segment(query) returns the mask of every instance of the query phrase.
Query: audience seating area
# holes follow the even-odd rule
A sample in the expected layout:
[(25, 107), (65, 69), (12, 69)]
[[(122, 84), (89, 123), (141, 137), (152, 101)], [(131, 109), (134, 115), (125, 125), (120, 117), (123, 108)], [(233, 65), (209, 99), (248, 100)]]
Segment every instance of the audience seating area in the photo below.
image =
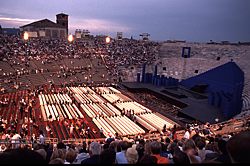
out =
[[(72, 96), (75, 100), (80, 110), (84, 112), (100, 130), (103, 130), (103, 133), (106, 137), (110, 135), (114, 135), (117, 133), (123, 136), (129, 135), (142, 134), (147, 133), (135, 123), (137, 122), (148, 130), (153, 131), (161, 131), (165, 123), (169, 129), (174, 125), (168, 122), (157, 115), (153, 114), (151, 110), (136, 102), (120, 92), (120, 91), (112, 87), (66, 87), (67, 90)], [(122, 115), (122, 111), (132, 111), (133, 110), (135, 115), (139, 116), (138, 121), (134, 122), (127, 115)], [(149, 117), (145, 117), (150, 119), (145, 121), (145, 118), (141, 113), (149, 113)], [(154, 120), (158, 120), (157, 125), (153, 123)], [(72, 102), (65, 99), (65, 102)], [(66, 94), (64, 98), (69, 98)]]
[(146, 113), (138, 115), (136, 115), (136, 119), (139, 119), (140, 122), (138, 122), (142, 125), (144, 125), (148, 127), (147, 129), (151, 131), (156, 131), (157, 129), (160, 133), (162, 130), (164, 125), (166, 125), (166, 128), (169, 129), (173, 127), (173, 123), (172, 123), (168, 120), (166, 120), (159, 116), (155, 113), (151, 113), (153, 112), (149, 113)]
[[(163, 118), (142, 105), (136, 102), (113, 87), (67, 87), (59, 89), (49, 90), (44, 89), (35, 95), (34, 95), (26, 90), (20, 91), (13, 93), (8, 93), (0, 95), (1, 103), (1, 111), (0, 113), (1, 117), (5, 117), (8, 122), (16, 118), (20, 119), (21, 115), (19, 111), (20, 106), (19, 103), (23, 98), (26, 103), (25, 110), (27, 110), (28, 103), (34, 100), (32, 115), (38, 126), (38, 129), (32, 131), (28, 130), (28, 136), (32, 136), (32, 133), (38, 134), (38, 130), (42, 130), (47, 138), (56, 138), (57, 140), (78, 139), (83, 138), (80, 134), (81, 131), (76, 128), (76, 123), (80, 120), (82, 125), (84, 123), (85, 129), (90, 128), (90, 138), (99, 138), (113, 136), (117, 134), (124, 136), (131, 136), (141, 134), (147, 134), (149, 130), (151, 132), (161, 131), (164, 124), (166, 124), (168, 129), (172, 126)], [(29, 130), (33, 125), (31, 121), (29, 113), (25, 111), (23, 119), (17, 126), (17, 131), (19, 131), (21, 127), (21, 123), (26, 123)], [(105, 95), (110, 95), (118, 101), (112, 102), (115, 100), (108, 100)], [(71, 125), (75, 126), (72, 134), (70, 128)], [(99, 131), (104, 131), (102, 136)], [(51, 133), (47, 132), (49, 127)], [(135, 116), (134, 120), (131, 115)], [(153, 122), (157, 120), (156, 124)], [(148, 114), (145, 119), (146, 114)]]
[(116, 93), (114, 94), (102, 94), (101, 96), (108, 100), (108, 101), (112, 103), (117, 102), (131, 101), (132, 100), (128, 100), (130, 99), (124, 95), (120, 93)]
[(107, 117), (101, 118), (103, 117), (97, 118), (93, 118), (93, 122), (97, 125), (99, 129), (103, 129), (103, 133), (106, 137), (113, 136), (117, 133), (122, 136), (133, 135), (139, 134), (143, 134), (146, 132), (127, 117), (125, 116), (116, 116), (114, 117)]
[(83, 114), (81, 112), (73, 102), (72, 104), (72, 101), (70, 97), (66, 94), (45, 94), (41, 94), (37, 97), (39, 97), (39, 103), (40, 101), (42, 115), (45, 121), (49, 120), (49, 116), (51, 115), (52, 116), (52, 120), (58, 120), (58, 118), (66, 118), (71, 119), (84, 118)]
[[(89, 125), (91, 132), (91, 138), (100, 138), (104, 136), (95, 133), (91, 130), (93, 129), (101, 131), (106, 138), (118, 134), (122, 136), (132, 136), (140, 134), (145, 134), (153, 132), (161, 132), (165, 124), (167, 129), (172, 128), (175, 123), (166, 117), (143, 106), (121, 92), (112, 87), (67, 87), (60, 90), (60, 94), (56, 91), (47, 91), (41, 92), (36, 99), (33, 114), (40, 129), (46, 133), (47, 127), (51, 128), (52, 135), (46, 135), (46, 137), (57, 138), (58, 140), (75, 139), (81, 138), (79, 131), (76, 128), (71, 134), (70, 129), (70, 124), (74, 124), (76, 119), (82, 119), (88, 128)], [(1, 101), (5, 101), (5, 97), (9, 103), (19, 103), (23, 98), (28, 101), (32, 99), (28, 94), (27, 91), (20, 91), (17, 93), (10, 93), (1, 95)], [(18, 112), (19, 106), (17, 105), (10, 104), (7, 106), (2, 107), (1, 116), (6, 118), (9, 122), (14, 116), (20, 117), (20, 113)], [(224, 131), (216, 131), (219, 133), (224, 133), (232, 131), (240, 130), (244, 122), (239, 121), (239, 123), (233, 122), (232, 128), (230, 125), (224, 127)], [(117, 97), (122, 95), (121, 100), (113, 103), (101, 96), (104, 94), (110, 94)], [(134, 110), (134, 119), (127, 113)], [(69, 122), (69, 125), (63, 125), (64, 121)], [(41, 114), (42, 120), (38, 119)], [(21, 126), (20, 123), (18, 126), (19, 130)], [(28, 123), (28, 127), (30, 127), (31, 123)], [(85, 95), (85, 99), (81, 96)], [(36, 107), (37, 103), (39, 107)], [(51, 120), (49, 118), (51, 114)], [(29, 135), (31, 134), (29, 130)]]
[(134, 113), (137, 114), (148, 112), (152, 112), (151, 110), (143, 106), (137, 102), (133, 101), (134, 102), (121, 102), (123, 103), (117, 102), (115, 105), (122, 110), (124, 109), (127, 110), (134, 110)]

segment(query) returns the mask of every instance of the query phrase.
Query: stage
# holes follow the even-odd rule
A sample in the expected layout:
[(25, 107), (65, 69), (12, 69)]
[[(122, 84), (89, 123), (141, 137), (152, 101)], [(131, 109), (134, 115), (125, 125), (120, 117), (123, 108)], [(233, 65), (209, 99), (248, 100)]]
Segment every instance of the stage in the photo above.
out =
[[(121, 82), (123, 83), (119, 83), (122, 85), (130, 91), (150, 91), (155, 94), (162, 96), (160, 97), (166, 99), (169, 103), (177, 106), (180, 108), (179, 112), (187, 116), (197, 120), (204, 123), (207, 122), (211, 123), (211, 124), (221, 122), (226, 120), (223, 116), (219, 109), (208, 104), (208, 100), (206, 96), (205, 95), (196, 93), (184, 88), (185, 87), (157, 87), (151, 84), (132, 82)], [(219, 120), (216, 122), (215, 119)]]

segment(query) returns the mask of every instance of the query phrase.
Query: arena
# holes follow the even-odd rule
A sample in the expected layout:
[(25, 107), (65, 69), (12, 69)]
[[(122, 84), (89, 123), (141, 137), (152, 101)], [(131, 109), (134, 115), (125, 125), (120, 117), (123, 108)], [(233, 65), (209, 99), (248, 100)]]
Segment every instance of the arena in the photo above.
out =
[[(231, 140), (230, 138), (238, 137), (244, 140), (242, 134), (249, 134), (249, 117), (249, 65), (247, 61), (250, 51), (250, 45), (234, 44), (206, 44), (179, 42), (160, 42), (125, 39), (120, 40), (112, 39), (110, 43), (105, 43), (105, 37), (98, 37), (75, 40), (70, 44), (67, 40), (55, 39), (40, 39), (32, 38), (26, 41), (19, 36), (10, 36), (1, 34), (0, 55), (1, 59), (0, 66), (1, 92), (0, 96), (1, 136), (1, 152), (11, 149), (31, 149), (40, 153), (42, 149), (46, 151), (47, 156), (46, 161), (48, 163), (58, 157), (52, 158), (59, 149), (67, 149), (64, 153), (66, 158), (60, 157), (68, 162), (80, 164), (83, 160), (77, 160), (76, 155), (89, 154), (89, 148), (93, 146), (102, 146), (102, 156), (104, 152), (110, 153), (114, 152), (119, 153), (125, 150), (138, 155), (137, 163), (143, 162), (143, 158), (154, 161), (150, 156), (153, 152), (146, 148), (160, 146), (161, 155), (154, 151), (152, 156), (164, 157), (164, 163), (174, 163), (183, 162), (178, 157), (185, 155), (189, 160), (184, 162), (193, 163), (231, 163), (230, 158), (223, 148), (226, 148), (226, 142)], [(162, 98), (163, 94), (152, 93), (145, 89), (133, 91), (126, 86), (137, 81), (137, 73), (141, 73), (143, 64), (148, 64), (147, 72), (153, 72), (154, 65), (160, 65), (159, 74), (175, 78), (178, 82), (206, 72), (233, 60), (245, 73), (244, 91), (242, 95), (243, 101), (242, 112), (229, 120), (219, 120), (215, 123), (204, 122), (181, 115), (184, 107), (176, 98)], [(191, 47), (191, 57), (187, 59), (181, 57), (181, 47)], [(67, 158), (68, 153), (75, 155), (73, 161)], [(0, 155), (1, 161), (5, 162), (5, 158)], [(170, 92), (165, 91), (165, 95), (169, 96)], [(122, 163), (118, 158), (115, 163)], [(158, 89), (153, 85), (151, 89)], [(143, 86), (139, 82), (137, 86)], [(180, 147), (182, 151), (175, 148)], [(223, 144), (221, 148), (218, 144)]]

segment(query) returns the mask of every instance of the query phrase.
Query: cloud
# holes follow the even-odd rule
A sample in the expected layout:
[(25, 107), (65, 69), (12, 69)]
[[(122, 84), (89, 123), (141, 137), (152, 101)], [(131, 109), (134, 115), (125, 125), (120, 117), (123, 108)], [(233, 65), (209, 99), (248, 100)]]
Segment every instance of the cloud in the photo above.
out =
[[(122, 32), (126, 33), (127, 32), (131, 32), (132, 30), (132, 28), (130, 27), (117, 22), (108, 20), (92, 18), (83, 19), (77, 18), (70, 18), (69, 21), (69, 31), (73, 33), (76, 29), (87, 29), (92, 33), (107, 33)], [(33, 19), (17, 18), (8, 17), (1, 15), (0, 16), (0, 20), (1, 24), (5, 27), (18, 27), (35, 21), (39, 21), (37, 19)]]
[[(34, 19), (22, 19), (22, 18), (8, 18), (8, 17), (0, 17), (0, 21), (32, 22), (32, 21), (36, 21)], [(1, 15), (0, 15), (1, 16)]]
[(19, 26), (32, 22), (36, 21), (37, 20), (31, 19), (16, 18), (6, 17), (2, 17), (2, 14), (0, 17), (1, 24), (3, 24), (5, 26)]
[(131, 32), (132, 30), (132, 28), (128, 26), (112, 21), (100, 19), (91, 19), (93, 18), (87, 19), (73, 19), (73, 18), (69, 20), (69, 27), (70, 31), (74, 31), (76, 29), (87, 29), (91, 32), (98, 33), (102, 33), (107, 32), (105, 33), (116, 32)]

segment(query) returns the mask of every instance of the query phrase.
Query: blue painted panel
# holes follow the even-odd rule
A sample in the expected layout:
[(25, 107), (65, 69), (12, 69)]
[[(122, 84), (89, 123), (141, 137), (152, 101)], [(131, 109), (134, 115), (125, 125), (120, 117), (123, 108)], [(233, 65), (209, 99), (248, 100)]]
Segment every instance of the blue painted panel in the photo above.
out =
[(137, 73), (137, 82), (140, 83), (140, 73)]
[[(207, 91), (209, 95), (208, 99), (209, 104), (219, 107), (226, 118), (230, 118), (235, 115), (241, 112), (242, 106), (242, 94), (244, 86), (244, 73), (235, 62), (228, 62), (228, 63), (212, 69), (206, 72), (201, 74), (182, 81), (183, 82), (179, 83), (187, 88), (191, 88), (196, 85), (203, 84), (208, 85), (208, 87)], [(216, 93), (213, 95), (214, 91)]]

